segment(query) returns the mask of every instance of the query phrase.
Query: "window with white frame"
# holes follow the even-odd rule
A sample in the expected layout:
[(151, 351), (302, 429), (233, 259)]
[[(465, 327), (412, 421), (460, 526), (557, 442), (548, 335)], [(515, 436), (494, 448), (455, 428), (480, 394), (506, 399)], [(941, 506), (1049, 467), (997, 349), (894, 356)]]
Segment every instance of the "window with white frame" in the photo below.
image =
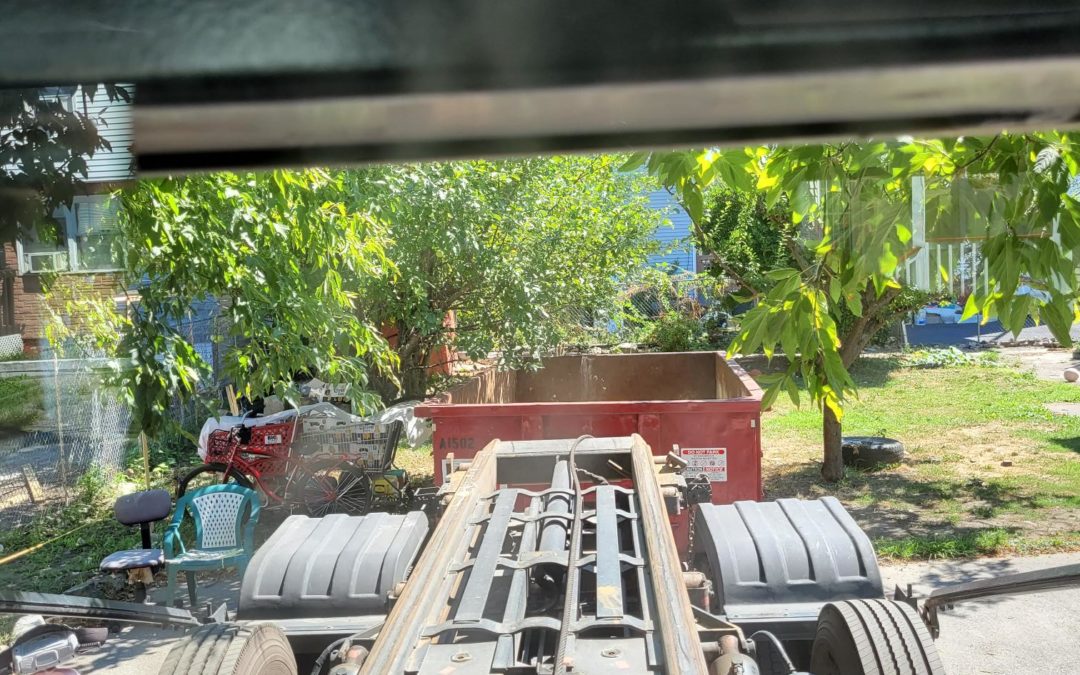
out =
[(117, 253), (115, 244), (119, 233), (118, 224), (118, 201), (108, 195), (92, 195), (94, 196), (77, 197), (74, 202), (75, 220), (74, 244), (75, 256), (72, 269), (78, 271), (106, 271), (119, 269)]
[(38, 273), (67, 271), (69, 267), (69, 252), (67, 240), (67, 208), (59, 208), (54, 214), (55, 227), (42, 227), (32, 232), (18, 243), (19, 271), (25, 273)]
[(93, 272), (114, 271), (120, 268), (115, 244), (118, 236), (118, 202), (108, 195), (76, 196), (70, 208), (62, 207), (53, 213), (58, 225), (54, 234), (52, 230), (34, 234), (16, 243), (20, 273), (66, 272)]

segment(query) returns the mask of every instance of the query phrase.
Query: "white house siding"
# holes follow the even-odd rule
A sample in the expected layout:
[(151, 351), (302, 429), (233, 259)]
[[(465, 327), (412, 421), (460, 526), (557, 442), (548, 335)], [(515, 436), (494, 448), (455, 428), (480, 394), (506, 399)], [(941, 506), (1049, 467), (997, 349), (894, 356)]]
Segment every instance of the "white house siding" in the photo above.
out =
[(671, 194), (662, 188), (648, 193), (650, 207), (662, 212), (670, 222), (657, 229), (655, 239), (661, 243), (662, 251), (650, 257), (649, 262), (655, 266), (665, 265), (692, 272), (696, 270), (696, 252), (691, 235), (691, 222), (688, 214)]
[(123, 181), (133, 178), (132, 163), (133, 125), (132, 121), (134, 90), (130, 85), (123, 85), (133, 99), (131, 103), (122, 100), (110, 101), (103, 86), (98, 86), (91, 101), (89, 96), (80, 88), (76, 90), (72, 100), (73, 107), (89, 116), (97, 126), (99, 134), (111, 144), (111, 150), (98, 150), (88, 161), (88, 175), (86, 182), (90, 183)]

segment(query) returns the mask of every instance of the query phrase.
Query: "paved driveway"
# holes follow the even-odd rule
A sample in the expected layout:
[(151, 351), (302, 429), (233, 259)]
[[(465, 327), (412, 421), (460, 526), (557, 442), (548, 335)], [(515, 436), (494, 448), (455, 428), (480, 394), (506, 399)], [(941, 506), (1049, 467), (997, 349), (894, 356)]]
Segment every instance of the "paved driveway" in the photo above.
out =
[[(948, 675), (974, 675), (1032, 673), (1061, 675), (1080, 673), (1080, 587), (1062, 590), (958, 604), (940, 614), (941, 632), (937, 645)], [(1039, 569), (1059, 565), (1080, 563), (1080, 554), (1072, 553), (1011, 559), (981, 559), (969, 561), (920, 563), (883, 568), (889, 594), (896, 583), (911, 583), (924, 593), (936, 586)]]

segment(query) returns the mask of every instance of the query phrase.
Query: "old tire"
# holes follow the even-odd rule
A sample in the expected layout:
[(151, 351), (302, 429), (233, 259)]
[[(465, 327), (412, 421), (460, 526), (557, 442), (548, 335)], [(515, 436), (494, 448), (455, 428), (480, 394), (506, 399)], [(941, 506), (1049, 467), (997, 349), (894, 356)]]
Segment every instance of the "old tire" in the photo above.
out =
[(815, 639), (813, 644), (809, 670), (816, 675), (944, 675), (944, 669), (933, 643), (922, 621), (911, 607), (905, 604), (882, 599), (845, 601), (826, 605), (819, 615)]
[(284, 633), (278, 626), (268, 623), (241, 626), (229, 623), (216, 623), (203, 626), (174, 645), (159, 671), (159, 675), (296, 675), (298, 670), (294, 655)]
[(903, 444), (896, 440), (882, 437), (860, 436), (845, 436), (842, 443), (843, 464), (857, 468), (870, 469), (886, 465), (899, 463), (904, 459), (905, 453)]

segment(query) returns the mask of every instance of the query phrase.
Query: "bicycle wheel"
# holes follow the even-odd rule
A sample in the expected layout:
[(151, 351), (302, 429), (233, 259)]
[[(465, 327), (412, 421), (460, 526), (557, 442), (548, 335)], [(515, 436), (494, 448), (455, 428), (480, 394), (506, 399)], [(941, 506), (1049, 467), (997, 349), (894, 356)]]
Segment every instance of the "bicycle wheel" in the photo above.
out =
[(181, 497), (188, 491), (211, 485), (227, 483), (234, 483), (248, 488), (252, 488), (252, 481), (234, 467), (227, 467), (223, 464), (217, 463), (209, 463), (196, 467), (187, 473), (178, 483), (176, 496)]
[(317, 464), (313, 464), (309, 472), (300, 483), (298, 495), (306, 512), (313, 517), (321, 517), (337, 513), (355, 515), (365, 514), (369, 508), (372, 493), (370, 479), (363, 471), (344, 461), (330, 461)]

